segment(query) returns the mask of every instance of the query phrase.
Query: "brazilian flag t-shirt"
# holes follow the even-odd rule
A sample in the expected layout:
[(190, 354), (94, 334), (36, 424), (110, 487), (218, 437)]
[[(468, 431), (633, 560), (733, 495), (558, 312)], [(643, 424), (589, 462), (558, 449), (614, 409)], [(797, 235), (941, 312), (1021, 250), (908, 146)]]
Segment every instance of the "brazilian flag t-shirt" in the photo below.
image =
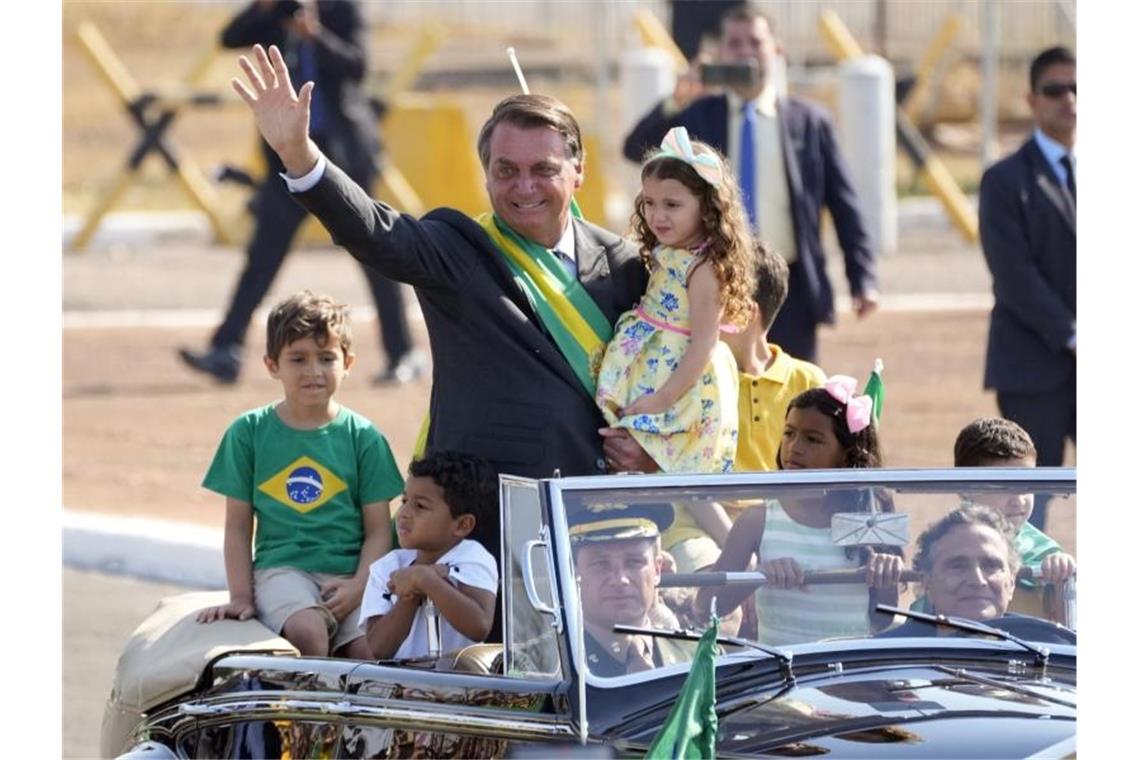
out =
[(387, 441), (370, 421), (342, 406), (336, 418), (317, 430), (295, 430), (281, 421), (272, 404), (243, 413), (225, 432), (202, 486), (219, 494), (251, 503), (256, 518), (253, 564), (256, 569), (287, 566), (313, 572), (348, 574), (356, 572), (363, 539), (362, 505), (394, 498), (402, 492), (403, 481)]

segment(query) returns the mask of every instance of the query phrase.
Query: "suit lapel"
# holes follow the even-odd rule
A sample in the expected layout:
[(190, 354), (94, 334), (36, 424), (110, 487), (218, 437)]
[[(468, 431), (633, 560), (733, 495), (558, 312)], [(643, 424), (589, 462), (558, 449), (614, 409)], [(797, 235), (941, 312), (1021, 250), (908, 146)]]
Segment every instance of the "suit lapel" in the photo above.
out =
[(781, 146), (787, 178), (788, 188), (793, 210), (793, 223), (796, 215), (794, 210), (796, 202), (802, 195), (802, 182), (794, 148), (796, 138), (802, 141), (802, 135), (793, 135), (793, 126), (789, 117), (789, 109), (786, 101), (782, 98), (777, 101), (777, 121), (779, 125)]
[(1037, 187), (1057, 210), (1071, 230), (1076, 234), (1076, 211), (1075, 202), (1067, 188), (1061, 184), (1055, 173), (1034, 139), (1031, 137), (1024, 146)]
[(588, 234), (588, 230), (580, 220), (573, 220), (575, 251), (578, 269), (578, 280), (590, 296), (595, 300), (605, 313), (609, 312), (606, 306), (610, 289), (608, 281), (610, 270), (605, 248), (593, 236)]

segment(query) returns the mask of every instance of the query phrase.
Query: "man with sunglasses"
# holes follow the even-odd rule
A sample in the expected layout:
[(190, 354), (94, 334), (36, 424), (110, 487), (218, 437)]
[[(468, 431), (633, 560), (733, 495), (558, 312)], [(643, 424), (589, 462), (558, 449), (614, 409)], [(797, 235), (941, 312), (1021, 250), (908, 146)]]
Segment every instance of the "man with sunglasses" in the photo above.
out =
[[(1035, 120), (1035, 130), (1017, 152), (990, 167), (982, 178), (979, 196), (979, 217), (982, 248), (993, 279), (994, 303), (989, 330), (984, 386), (995, 391), (1001, 415), (1023, 426), (1038, 449), (1038, 466), (1061, 466), (1066, 437), (1076, 443), (1076, 191), (1075, 168), (1076, 99), (1076, 57), (1069, 49), (1055, 46), (1040, 53), (1031, 64), (1027, 100)], [(1030, 522), (1040, 529), (1045, 528), (1045, 504), (1038, 503)]]

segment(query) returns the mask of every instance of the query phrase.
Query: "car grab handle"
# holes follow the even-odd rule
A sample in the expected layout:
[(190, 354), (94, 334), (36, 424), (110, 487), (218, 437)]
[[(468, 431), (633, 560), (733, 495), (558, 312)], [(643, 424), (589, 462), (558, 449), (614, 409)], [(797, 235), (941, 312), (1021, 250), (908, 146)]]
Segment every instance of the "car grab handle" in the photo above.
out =
[(545, 548), (549, 546), (545, 540), (533, 539), (525, 542), (523, 549), (523, 576), (524, 588), (531, 605), (537, 611), (557, 617), (557, 610), (540, 599), (534, 577), (534, 572), (532, 560), (534, 549), (540, 547)]

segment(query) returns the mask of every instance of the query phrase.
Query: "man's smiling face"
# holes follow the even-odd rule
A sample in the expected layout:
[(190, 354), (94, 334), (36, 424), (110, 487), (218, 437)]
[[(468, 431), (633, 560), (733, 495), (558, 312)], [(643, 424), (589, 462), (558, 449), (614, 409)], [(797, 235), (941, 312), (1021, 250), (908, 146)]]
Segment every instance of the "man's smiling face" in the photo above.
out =
[(486, 168), (486, 187), (495, 213), (514, 231), (546, 247), (553, 247), (561, 237), (569, 218), (569, 207), (573, 194), (581, 185), (583, 176), (581, 164), (569, 156), (562, 136), (552, 127), (521, 127), (508, 123), (500, 123), (494, 129), (489, 141), (489, 160)]

